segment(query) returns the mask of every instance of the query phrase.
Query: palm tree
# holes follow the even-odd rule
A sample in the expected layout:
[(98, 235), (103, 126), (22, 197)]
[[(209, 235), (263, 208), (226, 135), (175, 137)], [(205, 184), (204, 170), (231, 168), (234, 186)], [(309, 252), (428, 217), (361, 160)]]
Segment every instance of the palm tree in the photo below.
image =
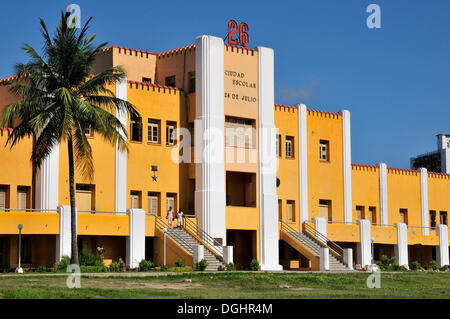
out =
[(69, 15), (62, 12), (60, 21), (53, 38), (51, 38), (44, 21), (40, 18), (41, 32), (44, 39), (43, 56), (39, 55), (31, 46), (25, 44), (23, 49), (31, 60), (27, 64), (19, 63), (15, 66), (17, 76), (14, 80), (4, 83), (11, 86), (9, 91), (18, 97), (17, 101), (10, 104), (4, 110), (0, 125), (5, 126), (17, 123), (7, 141), (11, 148), (23, 138), (31, 134), (35, 136), (31, 159), (33, 167), (40, 167), (41, 163), (51, 152), (54, 146), (67, 139), (69, 167), (69, 183), (71, 214), (71, 264), (78, 264), (77, 232), (76, 227), (74, 177), (74, 161), (82, 175), (91, 179), (93, 175), (93, 165), (92, 150), (84, 131), (89, 128), (123, 150), (127, 149), (127, 135), (126, 128), (114, 115), (115, 111), (126, 112), (130, 116), (140, 116), (135, 107), (129, 102), (116, 98), (108, 85), (125, 79), (125, 71), (120, 67), (113, 67), (96, 75), (92, 75), (93, 62), (106, 44), (93, 45), (95, 34), (88, 36), (86, 32), (92, 16), (80, 30), (69, 27), (66, 22)]

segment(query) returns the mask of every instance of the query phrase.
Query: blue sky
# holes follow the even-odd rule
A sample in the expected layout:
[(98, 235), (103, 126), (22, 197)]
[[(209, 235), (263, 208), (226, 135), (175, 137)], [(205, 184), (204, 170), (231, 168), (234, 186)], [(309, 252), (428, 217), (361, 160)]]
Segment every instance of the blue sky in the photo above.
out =
[[(418, 1), (407, 0), (385, 1), (376, 0), (269, 1), (91, 1), (31, 1), (17, 0), (4, 3), (0, 12), (0, 35), (2, 42), (0, 53), (0, 77), (12, 75), (14, 63), (27, 60), (20, 48), (25, 41), (39, 50), (42, 46), (38, 18), (43, 17), (50, 30), (54, 29), (61, 10), (71, 3), (80, 4), (83, 23), (90, 16), (94, 16), (91, 31), (97, 33), (97, 41), (158, 52), (192, 44), (196, 36), (205, 34), (226, 37), (228, 20), (244, 21), (249, 25), (250, 47), (265, 46), (275, 49), (275, 103), (290, 104), (305, 103), (307, 107), (334, 112), (345, 108), (352, 112), (352, 162), (367, 164), (386, 162), (388, 166), (409, 168), (409, 157), (436, 149), (436, 133), (450, 133), (450, 0)], [(381, 9), (381, 29), (370, 29), (366, 27), (367, 5), (377, 3)]]

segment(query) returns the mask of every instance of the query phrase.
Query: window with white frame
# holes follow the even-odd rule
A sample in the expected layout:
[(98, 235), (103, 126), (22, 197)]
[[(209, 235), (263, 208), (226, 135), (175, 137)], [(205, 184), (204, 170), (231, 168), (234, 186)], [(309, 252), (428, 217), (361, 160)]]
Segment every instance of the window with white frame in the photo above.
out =
[(289, 158), (293, 158), (294, 156), (294, 137), (290, 136), (286, 136), (286, 157)]
[(320, 160), (323, 161), (329, 161), (329, 141), (325, 140), (320, 140)]
[(160, 121), (152, 119), (148, 119), (148, 142), (151, 143), (159, 143), (159, 137), (160, 125)]
[(176, 122), (168, 121), (167, 120), (166, 127), (166, 144), (169, 145), (174, 145), (175, 143), (176, 138), (175, 137)]

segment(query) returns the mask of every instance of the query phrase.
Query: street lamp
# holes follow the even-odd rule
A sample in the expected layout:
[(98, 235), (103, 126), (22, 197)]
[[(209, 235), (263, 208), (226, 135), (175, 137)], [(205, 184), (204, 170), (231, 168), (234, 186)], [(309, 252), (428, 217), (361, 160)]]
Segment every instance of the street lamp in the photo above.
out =
[(373, 236), (371, 239), (371, 240), (372, 260), (372, 266), (374, 263), (374, 240), (375, 240)]
[(23, 225), (21, 224), (18, 225), (19, 234), (18, 251), (18, 268), (16, 270), (17, 273), (22, 274), (23, 272), (23, 270), (21, 266), (21, 231), (23, 227)]

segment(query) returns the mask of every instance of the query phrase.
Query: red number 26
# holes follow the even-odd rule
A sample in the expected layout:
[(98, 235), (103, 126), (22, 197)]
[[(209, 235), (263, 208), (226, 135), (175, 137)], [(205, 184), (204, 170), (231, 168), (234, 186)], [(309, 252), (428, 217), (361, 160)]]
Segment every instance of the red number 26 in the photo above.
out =
[[(237, 33), (237, 23), (235, 20), (231, 20), (229, 21), (228, 22), (228, 29), (229, 27), (228, 36), (228, 40), (229, 44), (236, 45), (240, 44), (241, 46), (245, 47), (248, 45), (249, 39), (248, 33), (245, 31), (248, 31), (248, 25), (244, 22), (240, 23), (239, 26), (239, 32), (238, 34)], [(238, 37), (233, 39), (234, 34), (238, 35)]]

